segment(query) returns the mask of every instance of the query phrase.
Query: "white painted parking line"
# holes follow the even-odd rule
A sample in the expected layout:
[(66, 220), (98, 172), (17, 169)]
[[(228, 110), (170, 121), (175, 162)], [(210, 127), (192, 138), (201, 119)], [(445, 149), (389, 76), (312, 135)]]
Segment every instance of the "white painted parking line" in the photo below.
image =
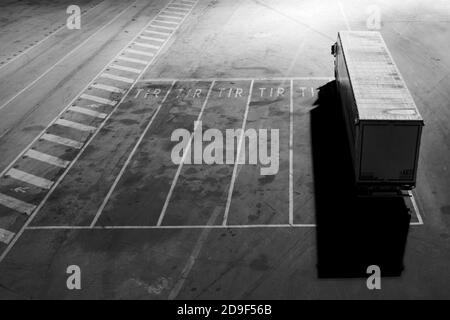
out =
[(96, 102), (102, 104), (104, 104), (114, 106), (116, 105), (117, 101), (113, 101), (108, 99), (103, 98), (88, 94), (82, 94), (81, 93), (80, 98), (83, 99)]
[(133, 149), (130, 153), (126, 161), (122, 167), (121, 170), (115, 180), (108, 192), (96, 214), (90, 226), (94, 227), (107, 204), (109, 200), (117, 185), (121, 179), (133, 157), (140, 145), (143, 139), (146, 135), (152, 124), (154, 120), (159, 113), (168, 96), (172, 90), (174, 85), (175, 85), (176, 81), (173, 81), (170, 87), (162, 100), (158, 106), (151, 119), (142, 133), (138, 140)]
[(161, 12), (165, 15), (179, 18), (183, 19), (185, 16), (185, 15), (181, 13), (166, 11)]
[(2, 242), (6, 244), (10, 244), (9, 243), (12, 239), (14, 237), (15, 233), (9, 231), (4, 229), (0, 228), (0, 242)]
[(140, 69), (128, 67), (117, 65), (111, 65), (108, 67), (114, 69), (118, 70), (130, 72), (134, 73), (139, 74), (142, 72), (142, 69)]
[(146, 33), (150, 33), (162, 35), (167, 36), (171, 34), (170, 32), (163, 32), (150, 30), (146, 30), (144, 32)]
[(294, 123), (293, 102), (293, 81), (291, 78), (290, 85), (290, 113), (289, 136), (289, 224), (294, 224), (293, 211), (293, 132), (294, 128), (293, 123)]
[(34, 175), (14, 168), (11, 168), (7, 173), (5, 176), (30, 184), (43, 189), (50, 189), (53, 184), (53, 181), (40, 177)]
[(193, 81), (195, 82), (200, 80), (203, 81), (253, 81), (251, 80), (258, 81), (279, 81), (302, 80), (326, 80), (331, 81), (335, 79), (330, 76), (328, 77), (258, 77), (254, 78), (248, 77), (236, 77), (230, 78), (226, 77), (220, 78), (166, 78), (148, 78), (139, 80), (138, 82), (157, 81), (162, 81), (160, 80), (169, 81)]
[(80, 149), (83, 145), (82, 143), (74, 140), (58, 136), (51, 134), (45, 133), (39, 138), (41, 139), (55, 143), (63, 145), (77, 149)]
[(194, 134), (197, 130), (198, 124), (202, 117), (207, 103), (212, 90), (216, 82), (212, 81), (208, 91), (204, 102), (198, 115), (196, 124), (193, 131), (190, 136), (189, 141), (186, 147), (176, 173), (172, 182), (170, 189), (168, 193), (163, 207), (157, 223), (158, 226), (161, 226), (163, 220), (168, 206), (173, 192), (176, 185), (184, 163), (186, 156), (191, 152), (190, 150)]
[(104, 119), (108, 116), (106, 115), (108, 114), (99, 112), (93, 110), (81, 107), (75, 106), (73, 106), (68, 109), (68, 110), (79, 113), (99, 118)]
[(419, 222), (413, 223), (419, 225), (423, 225), (423, 220), (419, 210), (419, 208), (417, 204), (413, 195), (412, 191), (408, 191), (408, 196), (409, 194), (414, 210), (415, 210), (418, 221)]
[(151, 37), (144, 36), (140, 36), (141, 39), (155, 41), (162, 42), (166, 41), (166, 39)]
[(35, 84), (55, 68), (59, 64), (88, 42), (91, 39), (111, 24), (124, 13), (130, 8), (137, 3), (137, 0), (132, 3), (120, 13), (106, 24), (90, 36), (64, 56), (48, 69), (37, 78), (17, 93), (5, 102), (0, 106), (0, 110), (8, 105), (20, 95), (31, 87)]
[(251, 102), (253, 86), (254, 84), (254, 80), (252, 80), (250, 86), (248, 98), (246, 105), (241, 131), (241, 134), (239, 139), (237, 153), (230, 184), (228, 194), (225, 210), (223, 221), (222, 225), (226, 226), (227, 224), (229, 212), (230, 207), (236, 178), (239, 161), (242, 150), (242, 143), (244, 138), (244, 134), (247, 120), (250, 102)]
[(170, 19), (174, 19), (179, 21), (183, 18), (180, 17), (168, 15), (162, 14), (158, 15), (158, 17), (160, 17)]
[(70, 162), (51, 155), (46, 154), (33, 149), (29, 149), (24, 155), (24, 156), (32, 158), (36, 160), (50, 164), (59, 167), (63, 168), (67, 167)]
[(164, 24), (169, 24), (178, 25), (179, 23), (180, 22), (175, 22), (158, 19), (153, 20), (156, 22), (166, 23)]
[(150, 61), (143, 60), (141, 59), (131, 58), (123, 56), (119, 56), (115, 58), (118, 60), (120, 60), (136, 63), (145, 65)]
[(189, 11), (189, 9), (180, 8), (178, 7), (170, 6), (165, 10), (173, 11), (171, 10), (176, 11), (177, 11), (185, 13)]
[(125, 91), (126, 90), (120, 89), (116, 87), (111, 86), (98, 83), (95, 83), (90, 86), (93, 88), (99, 89), (111, 92), (123, 94)]
[(134, 81), (133, 79), (124, 77), (118, 76), (112, 74), (106, 73), (104, 73), (100, 75), (100, 77), (105, 78), (106, 78), (123, 82), (129, 83), (133, 83)]
[(71, 128), (76, 129), (81, 131), (92, 132), (96, 130), (97, 128), (92, 126), (86, 125), (80, 123), (67, 120), (63, 119), (57, 119), (59, 120), (55, 121), (55, 124)]
[(135, 42), (134, 45), (135, 45), (147, 48), (155, 49), (159, 49), (160, 46), (156, 45), (147, 44), (145, 43)]
[(154, 56), (154, 53), (151, 53), (139, 50), (132, 49), (128, 49), (125, 51), (135, 54), (142, 55), (152, 57)]
[(1, 205), (23, 214), (30, 215), (36, 207), (36, 206), (7, 195), (0, 193), (0, 205)]
[(33, 226), (27, 227), (27, 230), (93, 230), (91, 229), (100, 230), (143, 230), (166, 229), (235, 229), (243, 229), (266, 228), (314, 228), (317, 226), (314, 224), (296, 224), (292, 225), (288, 224), (254, 224), (250, 225), (180, 225), (163, 225), (159, 226), (153, 225), (142, 225), (110, 226), (96, 226), (92, 227), (88, 226), (63, 226), (59, 225), (53, 226)]
[(166, 30), (174, 30), (176, 27), (171, 28), (173, 27), (171, 27), (163, 26), (155, 24), (151, 24), (150, 26), (152, 27), (159, 28)]

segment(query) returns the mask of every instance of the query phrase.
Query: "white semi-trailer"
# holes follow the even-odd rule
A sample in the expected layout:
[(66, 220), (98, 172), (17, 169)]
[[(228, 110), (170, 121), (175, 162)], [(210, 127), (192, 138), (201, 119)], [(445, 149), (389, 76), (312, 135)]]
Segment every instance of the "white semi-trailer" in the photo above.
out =
[(401, 75), (392, 58), (380, 33), (371, 31), (340, 31), (337, 41), (332, 48), (332, 53), (335, 57), (335, 74), (338, 91), (341, 100), (353, 162), (356, 186), (366, 191), (400, 191), (415, 188), (421, 134), (423, 125), (423, 120)]

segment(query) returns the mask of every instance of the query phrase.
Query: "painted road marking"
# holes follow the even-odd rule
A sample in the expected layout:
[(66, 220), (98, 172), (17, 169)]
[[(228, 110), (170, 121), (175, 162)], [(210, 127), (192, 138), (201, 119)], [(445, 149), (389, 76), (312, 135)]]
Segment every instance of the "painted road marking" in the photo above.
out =
[(241, 131), (241, 133), (238, 144), (238, 148), (235, 162), (234, 166), (231, 180), (228, 193), (224, 216), (222, 225), (226, 226), (228, 218), (234, 186), (237, 174), (237, 170), (242, 149), (242, 143), (244, 136), (245, 128), (247, 120), (249, 109), (250, 101), (251, 101), (254, 82), (252, 79), (250, 86), (248, 99), (246, 105)]
[(95, 83), (90, 86), (93, 88), (99, 89), (111, 92), (113, 92), (122, 94), (126, 91), (112, 86), (111, 86), (98, 83)]
[(196, 126), (195, 124), (193, 131), (190, 136), (189, 141), (185, 149), (186, 151), (184, 152), (176, 173), (167, 196), (162, 210), (157, 223), (158, 226), (161, 226), (163, 220), (168, 206), (173, 192), (179, 177), (182, 168), (187, 155), (190, 154), (190, 150), (193, 138), (198, 126), (200, 120), (201, 120), (204, 110), (209, 99), (209, 97), (216, 82), (214, 80), (210, 86), (208, 91), (204, 102), (197, 118)]
[(155, 22), (159, 22), (167, 24), (171, 24), (178, 25), (178, 22), (173, 22), (159, 19), (155, 19)]
[(175, 11), (176, 13), (176, 11), (184, 13), (188, 12), (188, 9), (184, 9), (176, 7), (170, 6), (165, 10), (171, 11)]
[(170, 27), (164, 26), (152, 24), (151, 27), (159, 28), (167, 30), (173, 30), (177, 27), (172, 27), (174, 28)]
[(13, 210), (24, 214), (29, 215), (32, 213), (36, 206), (7, 195), (0, 193), (0, 205), (2, 205)]
[(29, 157), (42, 162), (45, 162), (52, 165), (63, 168), (67, 167), (70, 162), (66, 160), (61, 159), (32, 149), (29, 149), (24, 155), (24, 156)]
[(98, 103), (108, 105), (115, 106), (117, 102), (118, 101), (114, 101), (107, 99), (95, 96), (88, 94), (81, 94), (80, 97), (82, 99), (93, 101)]
[(186, 7), (190, 8), (191, 6), (192, 5), (182, 3), (180, 2), (176, 3), (175, 3), (171, 6), (181, 6), (181, 8), (186, 8)]
[(416, 213), (416, 217), (417, 215), (418, 222), (414, 222), (410, 224), (419, 225), (423, 225), (423, 220), (419, 210), (419, 208), (417, 204), (413, 195), (412, 191), (408, 191), (408, 194), (410, 198), (413, 205), (414, 210)]
[(99, 112), (85, 108), (76, 106), (73, 106), (68, 109), (69, 110), (75, 112), (80, 113), (94, 117), (98, 117), (99, 118), (104, 119), (108, 116), (106, 115), (108, 114)]
[(294, 122), (293, 105), (293, 81), (291, 78), (290, 85), (290, 109), (289, 140), (289, 224), (294, 224), (293, 205), (293, 130), (294, 130), (293, 126)]
[[(55, 30), (42, 39), (31, 46), (27, 49), (23, 51), (13, 58), (2, 65), (0, 66), (0, 70), (2, 69), (22, 56), (26, 54), (33, 49), (37, 47), (44, 42), (57, 33), (62, 30), (66, 27), (66, 23), (63, 24), (63, 25), (59, 27)], [(105, 0), (102, 0), (94, 6), (88, 9), (87, 11), (83, 12), (81, 16), (86, 14), (92, 10), (100, 5)]]
[[(156, 56), (162, 49), (167, 42), (156, 52), (154, 57), (147, 64), (140, 75), (134, 80), (132, 80), (131, 85), (125, 92), (114, 108), (99, 126), (98, 128), (93, 128), (93, 133), (84, 144), (83, 146), (67, 168), (61, 174), (51, 188), (45, 195), (38, 205), (30, 215), (23, 225), (12, 240), (0, 255), (0, 263), (2, 262), (33, 220), (61, 182), (83, 153), (87, 147), (93, 140), (100, 131), (111, 116), (125, 99), (141, 77), (154, 61)], [(67, 110), (78, 99), (77, 95), (59, 114), (14, 160), (0, 173), (0, 177), (6, 174), (21, 158), (24, 153), (33, 146), (34, 143), (39, 140), (44, 133), (53, 125), (58, 124), (66, 125), (75, 124), (77, 127), (77, 124), (60, 118)], [(115, 77), (104, 73), (110, 63), (114, 63), (118, 56), (122, 55), (128, 49), (125, 47), (92, 79), (81, 91), (82, 92), (86, 91), (94, 82), (98, 81), (98, 77)], [(127, 46), (131, 45), (139, 36), (143, 32), (149, 27), (152, 22), (151, 20), (129, 43)], [(129, 6), (135, 5), (136, 1)], [(180, 24), (185, 20), (183, 19)], [(193, 10), (192, 8), (189, 13)]]
[(11, 168), (7, 173), (5, 176), (36, 186), (43, 189), (50, 189), (53, 184), (53, 182), (47, 179), (33, 175), (23, 171), (13, 168)]
[(80, 142), (70, 139), (51, 134), (45, 133), (39, 138), (41, 139), (55, 143), (78, 149), (82, 148), (83, 144)]
[(191, 81), (195, 82), (200, 81), (251, 81), (279, 81), (302, 80), (326, 80), (331, 81), (335, 79), (331, 77), (258, 77), (254, 78), (248, 77), (234, 77), (230, 78), (178, 78), (180, 79), (172, 78), (163, 78), (165, 79), (157, 78), (152, 78), (142, 79), (137, 82), (163, 81)]
[(181, 20), (182, 18), (176, 16), (172, 16), (163, 14), (161, 14), (157, 16), (160, 17), (170, 19)]
[(97, 128), (92, 126), (86, 125), (80, 123), (67, 120), (63, 119), (57, 119), (59, 120), (55, 121), (55, 124), (71, 128), (76, 129), (81, 131), (92, 132), (96, 130)]
[(160, 46), (156, 45), (147, 44), (145, 43), (135, 42), (134, 45), (141, 46), (147, 48), (155, 49), (159, 49)]
[(143, 32), (157, 34), (166, 36), (172, 34), (169, 32), (163, 32), (150, 30), (146, 30)]
[(143, 36), (141, 36), (139, 37), (145, 40), (149, 40), (154, 41), (163, 42), (167, 39), (158, 38)]
[(117, 57), (116, 58), (116, 59), (130, 62), (137, 63), (141, 64), (146, 65), (149, 61), (139, 59), (131, 58), (123, 56), (119, 56)]
[(131, 49), (127, 49), (126, 51), (132, 53), (146, 56), (153, 57), (154, 55), (155, 54), (143, 51)]
[(14, 233), (4, 229), (0, 228), (0, 242), (2, 242), (6, 244), (10, 244), (8, 243), (11, 241), (15, 234)]
[(171, 85), (166, 94), (158, 106), (151, 119), (144, 130), (141, 135), (128, 157), (122, 168), (111, 187), (103, 201), (94, 218), (90, 226), (94, 227), (107, 204), (111, 196), (120, 180), (128, 167), (128, 166), (141, 143), (143, 139), (146, 135), (151, 126), (159, 112), (173, 88), (176, 82), (177, 81), (173, 81)]
[(142, 72), (142, 69), (140, 69), (128, 67), (117, 65), (110, 65), (109, 68), (113, 68), (113, 69), (125, 71), (134, 73), (139, 74)]
[(123, 82), (130, 83), (130, 84), (134, 82), (134, 80), (133, 79), (120, 76), (117, 76), (112, 74), (106, 73), (104, 73), (100, 75), (100, 77), (105, 78), (106, 78)]
[(59, 64), (76, 51), (84, 45), (92, 38), (102, 31), (111, 24), (131, 7), (137, 3), (137, 0), (132, 3), (120, 13), (106, 24), (90, 36), (64, 56), (37, 78), (4, 103), (0, 106), (0, 110), (4, 108), (14, 100), (20, 95), (34, 85), (51, 71)]
[(185, 15), (180, 13), (171, 12), (169, 11), (170, 12), (163, 11), (164, 15), (171, 15), (173, 17), (175, 16), (181, 18), (179, 19), (183, 19)]

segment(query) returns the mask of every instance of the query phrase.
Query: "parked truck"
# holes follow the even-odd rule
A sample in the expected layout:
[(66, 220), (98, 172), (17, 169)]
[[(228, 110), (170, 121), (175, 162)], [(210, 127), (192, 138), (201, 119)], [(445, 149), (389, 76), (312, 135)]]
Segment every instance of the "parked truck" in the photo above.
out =
[(422, 129), (424, 122), (402, 77), (380, 33), (372, 31), (340, 31), (338, 35), (337, 41), (332, 47), (332, 53), (335, 57), (335, 75), (338, 92), (343, 110), (354, 170), (355, 182), (358, 190), (372, 194), (376, 192), (394, 192), (402, 194), (403, 190), (409, 190), (415, 187)]

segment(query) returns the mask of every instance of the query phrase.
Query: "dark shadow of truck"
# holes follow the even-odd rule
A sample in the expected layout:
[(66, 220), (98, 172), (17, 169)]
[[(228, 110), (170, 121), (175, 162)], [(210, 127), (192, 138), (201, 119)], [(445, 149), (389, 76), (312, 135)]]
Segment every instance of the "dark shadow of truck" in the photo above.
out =
[(341, 105), (336, 93), (336, 84), (333, 80), (320, 88), (316, 108), (311, 111), (311, 133), (313, 156), (313, 167), (315, 191), (317, 234), (317, 259), (318, 277), (326, 278), (368, 277), (367, 268), (372, 265), (377, 265), (381, 271), (381, 276), (400, 276), (404, 268), (403, 261), (410, 220), (410, 211), (401, 197), (358, 197), (355, 190), (354, 173)]

